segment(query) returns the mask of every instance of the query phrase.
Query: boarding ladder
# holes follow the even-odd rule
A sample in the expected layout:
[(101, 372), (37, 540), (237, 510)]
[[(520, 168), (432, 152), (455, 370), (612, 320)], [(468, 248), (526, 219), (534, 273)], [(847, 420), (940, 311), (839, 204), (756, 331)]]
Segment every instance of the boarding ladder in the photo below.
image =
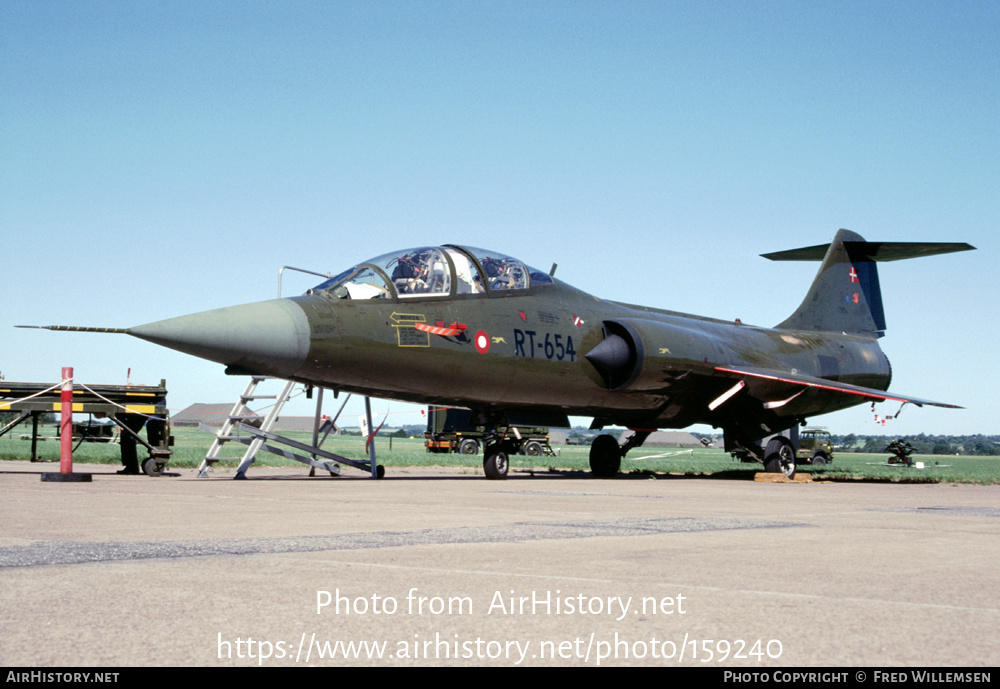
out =
[[(207, 477), (210, 467), (217, 461), (231, 460), (240, 462), (237, 474), (242, 476), (264, 444), (264, 438), (256, 435), (249, 443), (241, 457), (223, 456), (219, 454), (224, 444), (230, 441), (243, 442), (247, 439), (236, 433), (242, 423), (260, 420), (259, 430), (269, 433), (276, 422), (282, 408), (289, 398), (295, 385), (293, 381), (281, 381), (285, 384), (277, 395), (257, 395), (257, 388), (263, 381), (275, 379), (265, 376), (252, 376), (246, 388), (232, 409), (227, 419), (218, 430), (204, 424), (198, 424), (201, 430), (215, 433), (216, 437), (199, 468), (198, 478)], [(262, 419), (250, 409), (249, 404), (258, 400), (276, 400)]]

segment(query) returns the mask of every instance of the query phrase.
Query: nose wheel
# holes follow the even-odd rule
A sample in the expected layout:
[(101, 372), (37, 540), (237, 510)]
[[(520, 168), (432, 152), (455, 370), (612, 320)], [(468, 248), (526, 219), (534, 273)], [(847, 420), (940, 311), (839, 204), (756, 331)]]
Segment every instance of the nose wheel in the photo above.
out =
[(484, 454), (485, 456), (483, 465), (486, 478), (492, 480), (503, 480), (507, 477), (509, 466), (509, 458), (508, 449), (504, 443), (497, 443), (492, 445), (487, 446)]

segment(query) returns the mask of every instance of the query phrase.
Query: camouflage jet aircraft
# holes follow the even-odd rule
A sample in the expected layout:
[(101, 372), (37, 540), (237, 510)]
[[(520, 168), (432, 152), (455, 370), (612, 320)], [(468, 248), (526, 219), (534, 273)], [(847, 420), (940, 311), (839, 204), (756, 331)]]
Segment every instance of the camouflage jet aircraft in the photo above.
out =
[[(952, 405), (887, 392), (892, 370), (877, 341), (886, 329), (876, 263), (971, 249), (968, 244), (867, 242), (853, 231), (841, 230), (830, 244), (763, 255), (772, 260), (822, 260), (819, 271), (799, 309), (773, 329), (598, 299), (500, 253), (463, 246), (424, 247), (389, 253), (353, 267), (298, 296), (228, 307), (116, 331), (222, 364), (231, 375), (268, 375), (329, 389), (424, 404), (468, 407), (486, 427), (498, 429), (484, 451), (487, 478), (505, 479), (513, 444), (503, 433), (512, 424), (568, 426), (568, 416), (594, 417), (594, 429), (615, 423), (637, 431), (622, 447), (612, 436), (599, 435), (590, 449), (590, 466), (597, 477), (614, 477), (625, 454), (655, 430), (704, 423), (723, 429), (726, 450), (762, 461), (768, 471), (795, 474), (795, 454), (790, 439), (779, 435), (762, 447), (759, 440), (823, 414), (866, 402), (891, 400), (948, 407)], [(109, 330), (52, 326), (69, 330)]]

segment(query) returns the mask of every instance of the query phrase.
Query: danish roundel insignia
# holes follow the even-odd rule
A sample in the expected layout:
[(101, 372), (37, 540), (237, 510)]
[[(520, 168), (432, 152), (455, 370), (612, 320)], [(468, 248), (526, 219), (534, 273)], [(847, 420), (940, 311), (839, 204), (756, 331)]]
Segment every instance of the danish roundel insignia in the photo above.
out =
[(474, 342), (477, 350), (480, 354), (484, 354), (488, 352), (490, 348), (491, 340), (487, 333), (481, 330), (480, 330), (475, 333)]

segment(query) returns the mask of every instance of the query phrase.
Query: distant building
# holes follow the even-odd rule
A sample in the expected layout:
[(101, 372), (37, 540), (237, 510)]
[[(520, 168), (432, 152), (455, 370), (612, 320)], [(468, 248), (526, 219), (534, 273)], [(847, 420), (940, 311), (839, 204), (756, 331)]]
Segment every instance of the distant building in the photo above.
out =
[(311, 416), (278, 416), (275, 422), (274, 428), (278, 430), (284, 430), (305, 431), (312, 432), (314, 429), (315, 417)]
[[(216, 404), (196, 403), (172, 416), (171, 420), (174, 426), (196, 426), (200, 424), (217, 427), (221, 427), (227, 419), (233, 408), (233, 404)], [(272, 430), (313, 431), (314, 416), (278, 416)], [(263, 419), (263, 415), (258, 414), (250, 424), (259, 426)]]
[(233, 403), (223, 404), (212, 404), (196, 403), (170, 417), (173, 426), (195, 426), (202, 424), (219, 427), (225, 422), (233, 407)]
[(567, 444), (569, 433), (569, 431), (561, 430), (549, 430), (549, 442), (553, 445), (563, 445)]

